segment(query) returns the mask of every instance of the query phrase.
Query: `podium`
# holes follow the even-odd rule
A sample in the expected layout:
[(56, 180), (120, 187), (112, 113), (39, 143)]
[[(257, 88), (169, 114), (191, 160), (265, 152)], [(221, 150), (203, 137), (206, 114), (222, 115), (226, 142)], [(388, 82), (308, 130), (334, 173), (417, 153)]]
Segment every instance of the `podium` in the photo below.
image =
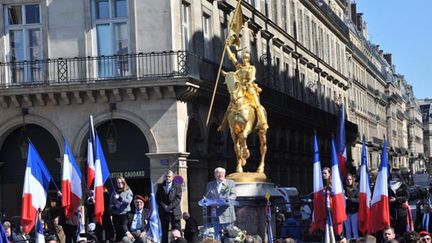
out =
[(203, 223), (204, 229), (203, 236), (205, 237), (214, 238), (214, 233), (213, 231), (213, 236), (210, 235), (209, 228), (211, 221), (212, 215), (208, 216), (208, 207), (224, 207), (233, 206), (237, 206), (240, 204), (235, 200), (222, 198), (212, 199), (202, 198), (198, 203), (198, 205), (202, 207), (203, 211)]

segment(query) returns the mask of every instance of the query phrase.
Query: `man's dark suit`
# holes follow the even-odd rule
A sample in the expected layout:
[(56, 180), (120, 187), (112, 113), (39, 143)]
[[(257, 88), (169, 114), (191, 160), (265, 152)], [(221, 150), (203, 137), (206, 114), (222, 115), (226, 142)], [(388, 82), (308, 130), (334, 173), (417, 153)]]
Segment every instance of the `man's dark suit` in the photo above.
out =
[(158, 205), (159, 215), (161, 220), (162, 230), (162, 243), (168, 243), (168, 231), (169, 223), (171, 223), (171, 229), (176, 229), (181, 230), (180, 222), (182, 215), (180, 207), (180, 203), (182, 194), (182, 189), (180, 185), (173, 183), (172, 182), (171, 187), (168, 193), (166, 191), (166, 183), (165, 180), (162, 184), (158, 184), (156, 196), (156, 200)]
[[(127, 213), (127, 222), (123, 222), (123, 225), (122, 225), (124, 232), (128, 232), (128, 231), (132, 233), (131, 227), (133, 220), (134, 216), (136, 212), (131, 212)], [(146, 209), (143, 209), (141, 217), (141, 225), (140, 229), (135, 229), (143, 232), (145, 232), (147, 229), (147, 225), (148, 211), (147, 213)]]
[(197, 221), (191, 217), (184, 221), (186, 221), (184, 233), (184, 236), (188, 243), (198, 243), (198, 233), (199, 233)]

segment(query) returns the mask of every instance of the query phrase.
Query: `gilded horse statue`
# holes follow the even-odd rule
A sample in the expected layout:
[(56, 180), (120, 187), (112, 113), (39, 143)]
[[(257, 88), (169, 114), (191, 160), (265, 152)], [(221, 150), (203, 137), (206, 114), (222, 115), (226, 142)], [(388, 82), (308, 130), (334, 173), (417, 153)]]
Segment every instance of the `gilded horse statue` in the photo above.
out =
[[(238, 71), (224, 73), (226, 86), (230, 95), (230, 103), (226, 112), (223, 123), (227, 122), (229, 126), (231, 137), (233, 141), (237, 160), (236, 173), (243, 173), (243, 168), (246, 164), (250, 154), (247, 144), (247, 136), (255, 130), (258, 136), (260, 144), (260, 151), (261, 157), (256, 173), (264, 173), (265, 157), (267, 149), (266, 140), (266, 132), (268, 127), (262, 122), (257, 119), (257, 112), (247, 95), (247, 89), (242, 85), (238, 76)], [(262, 115), (266, 118), (265, 109)], [(218, 130), (222, 130), (221, 126)]]

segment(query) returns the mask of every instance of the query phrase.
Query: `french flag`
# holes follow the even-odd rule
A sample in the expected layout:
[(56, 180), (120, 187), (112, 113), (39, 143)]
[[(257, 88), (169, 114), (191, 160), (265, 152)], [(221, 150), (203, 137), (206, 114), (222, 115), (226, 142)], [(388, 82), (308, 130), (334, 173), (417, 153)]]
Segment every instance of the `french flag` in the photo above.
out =
[(370, 187), (368, 170), (367, 161), (367, 149), (365, 145), (365, 141), (363, 137), (362, 149), (362, 153), (360, 170), (359, 201), (359, 211), (358, 215), (359, 225), (359, 229), (363, 234), (367, 233), (369, 226), (370, 208), (371, 192)]
[(87, 148), (87, 186), (91, 186), (94, 180), (95, 176), (95, 169), (94, 150), (95, 133), (94, 129), (93, 118), (94, 117), (90, 116), (89, 121), (89, 130)]
[(336, 140), (337, 146), (337, 152), (339, 164), (339, 168), (342, 176), (341, 178), (343, 179), (346, 177), (347, 173), (347, 167), (346, 163), (347, 159), (346, 142), (345, 129), (345, 117), (344, 106), (342, 103), (339, 108), (338, 121), (338, 127)]
[(384, 142), (381, 158), (381, 162), (379, 170), (374, 189), (373, 195), (371, 201), (370, 224), (369, 233), (374, 233), (385, 228), (390, 226), (389, 202), (388, 195), (388, 166), (387, 142), (385, 139)]
[(38, 216), (36, 220), (37, 220), (35, 234), (35, 242), (38, 243), (45, 243), (44, 229), (43, 228), (41, 220), (42, 221)]
[(80, 169), (75, 160), (66, 140), (65, 139), (63, 164), (62, 183), (62, 205), (65, 211), (65, 215), (67, 219), (72, 219), (76, 211), (80, 205), (80, 203), (82, 196), (82, 185), (81, 187), (82, 175)]
[(33, 145), (29, 140), (27, 164), (24, 181), (22, 201), (21, 224), (23, 227), (23, 231), (28, 235), (35, 225), (38, 212), (43, 210), (45, 207), (47, 199), (47, 193), (50, 182), (52, 178), (43, 161)]
[(102, 224), (102, 218), (104, 211), (104, 185), (105, 181), (109, 178), (110, 174), (105, 158), (100, 141), (98, 136), (96, 134), (95, 153), (95, 181), (94, 185), (95, 197), (95, 216), (98, 223)]
[(150, 196), (150, 211), (148, 217), (148, 222), (149, 226), (147, 229), (147, 234), (148, 238), (154, 242), (161, 242), (162, 237), (162, 233), (161, 222), (158, 211), (156, 199), (153, 187), (153, 183), (151, 179)]
[(323, 231), (325, 230), (326, 216), (326, 203), (325, 205), (326, 198), (324, 194), (324, 190), (322, 176), (320, 160), (318, 143), (316, 133), (314, 133), (314, 152), (313, 175), (313, 210), (311, 228), (310, 232), (314, 232), (319, 229)]
[(345, 201), (343, 188), (340, 175), (336, 150), (334, 139), (332, 139), (332, 175), (331, 202), (332, 218), (335, 232), (338, 236), (342, 233), (343, 229), (343, 223), (346, 219)]

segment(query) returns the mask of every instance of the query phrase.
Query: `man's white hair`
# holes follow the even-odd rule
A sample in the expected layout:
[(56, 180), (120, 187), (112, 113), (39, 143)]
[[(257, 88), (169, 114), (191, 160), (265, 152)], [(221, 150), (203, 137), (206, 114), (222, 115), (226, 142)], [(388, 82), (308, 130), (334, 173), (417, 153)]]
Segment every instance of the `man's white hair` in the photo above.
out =
[(226, 172), (226, 170), (225, 169), (221, 167), (217, 167), (216, 169), (215, 167), (214, 173), (221, 172), (225, 174)]
[(169, 175), (173, 176), (174, 175), (173, 171), (169, 170), (167, 170), (165, 174), (165, 175)]

